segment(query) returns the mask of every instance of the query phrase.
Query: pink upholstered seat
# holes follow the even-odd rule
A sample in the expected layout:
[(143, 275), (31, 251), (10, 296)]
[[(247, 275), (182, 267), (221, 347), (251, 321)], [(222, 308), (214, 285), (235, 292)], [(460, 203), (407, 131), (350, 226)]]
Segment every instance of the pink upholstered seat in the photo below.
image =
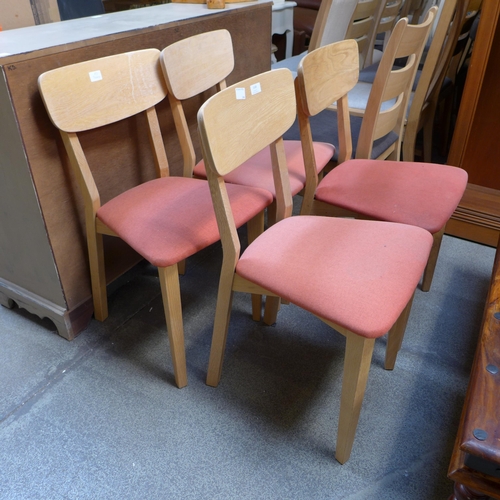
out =
[(319, 183), (316, 192), (316, 199), (375, 219), (410, 224), (424, 228), (433, 234), (442, 230), (456, 208), (463, 194), (467, 184), (467, 173), (462, 169), (451, 166), (423, 163), (365, 160), (349, 160), (337, 166)]
[(314, 216), (298, 216), (283, 220), (269, 228), (244, 251), (236, 267), (236, 274), (321, 317), (366, 338), (376, 338), (388, 333), (411, 298), (424, 270), (432, 243), (432, 237), (428, 232), (416, 227), (390, 223)]
[[(179, 177), (169, 177), (153, 180), (137, 186), (112, 199), (97, 211), (97, 217), (153, 265), (160, 267), (167, 267), (183, 260), (220, 239), (209, 188), (206, 181), (196, 179)], [(270, 192), (260, 189), (231, 185), (228, 190), (236, 225), (241, 226), (267, 207), (274, 200)]]
[[(269, 191), (276, 196), (272, 172), (270, 150), (266, 148), (248, 160), (234, 171), (225, 176), (226, 182), (231, 183), (256, 187), (260, 187)], [(284, 143), (292, 195), (296, 195), (304, 188), (306, 181), (306, 177), (301, 142), (292, 140)], [(322, 142), (314, 142), (314, 152), (316, 160), (316, 170), (318, 175), (332, 158), (335, 152), (334, 146), (330, 144)], [(203, 160), (194, 167), (194, 176), (201, 178), (206, 178), (205, 166)]]

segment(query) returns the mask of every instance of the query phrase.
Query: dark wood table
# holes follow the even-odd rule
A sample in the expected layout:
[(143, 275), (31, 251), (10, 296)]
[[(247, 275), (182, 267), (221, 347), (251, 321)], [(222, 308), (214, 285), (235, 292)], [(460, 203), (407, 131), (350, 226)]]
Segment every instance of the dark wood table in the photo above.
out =
[(463, 500), (492, 498), (500, 500), (500, 246), (497, 250), (483, 321), (479, 342), (475, 356), (463, 411), (447, 477), (455, 482), (454, 492), (449, 500)]

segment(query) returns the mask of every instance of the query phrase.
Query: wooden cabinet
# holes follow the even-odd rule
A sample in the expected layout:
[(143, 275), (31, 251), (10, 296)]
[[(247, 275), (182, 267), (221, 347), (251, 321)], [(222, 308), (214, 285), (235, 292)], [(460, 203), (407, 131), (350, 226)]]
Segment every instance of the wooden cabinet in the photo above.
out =
[[(41, 73), (57, 67), (112, 54), (151, 47), (161, 49), (177, 40), (205, 31), (226, 28), (232, 34), (236, 63), (229, 84), (270, 69), (271, 25), (271, 2), (261, 1), (232, 5), (221, 11), (208, 10), (205, 5), (170, 4), (45, 25), (0, 32), (0, 224), (0, 303), (9, 307), (15, 303), (42, 317), (47, 317), (54, 321), (61, 336), (71, 339), (87, 325), (92, 313), (91, 291), (82, 213), (82, 204), (58, 132), (49, 120), (37, 88), (37, 78)], [(99, 163), (101, 180), (106, 186), (102, 194), (104, 202), (125, 188), (154, 176), (154, 165), (144, 145), (148, 139), (144, 134), (140, 119), (119, 122), (107, 130), (82, 134), (81, 139), (88, 152), (91, 165)], [(108, 283), (136, 264), (141, 258), (116, 237), (106, 240)], [(182, 175), (181, 153), (167, 100), (157, 106), (172, 173)], [(201, 103), (201, 99), (192, 99), (187, 106), (188, 121), (196, 139), (196, 112)], [(121, 160), (132, 155), (138, 160), (140, 170), (123, 170)]]
[(461, 203), (446, 228), (447, 233), (462, 237), (493, 246), (497, 245), (500, 228), (500, 161), (498, 156), (500, 129), (500, 94), (499, 90), (500, 74), (500, 2), (496, 0), (483, 0), (481, 16), (472, 56), (447, 164), (463, 167), (468, 172), (470, 185)]

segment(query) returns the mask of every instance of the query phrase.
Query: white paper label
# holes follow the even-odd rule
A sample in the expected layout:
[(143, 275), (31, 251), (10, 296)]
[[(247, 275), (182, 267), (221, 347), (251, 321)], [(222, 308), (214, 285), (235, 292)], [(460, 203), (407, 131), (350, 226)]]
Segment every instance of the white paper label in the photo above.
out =
[(235, 89), (236, 93), (236, 99), (238, 100), (242, 100), (246, 99), (246, 95), (245, 88), (237, 88)]
[(95, 71), (89, 72), (89, 75), (91, 82), (94, 82), (102, 80), (103, 78), (101, 73), (100, 70)]
[(252, 95), (253, 95), (257, 94), (261, 92), (261, 86), (259, 82), (256, 83), (250, 86), (250, 90)]

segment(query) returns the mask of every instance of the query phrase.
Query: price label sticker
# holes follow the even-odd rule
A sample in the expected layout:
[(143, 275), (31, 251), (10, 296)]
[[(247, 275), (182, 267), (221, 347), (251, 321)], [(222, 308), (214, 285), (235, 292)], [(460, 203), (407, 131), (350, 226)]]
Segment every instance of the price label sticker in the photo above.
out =
[(242, 100), (246, 99), (246, 95), (245, 88), (237, 88), (235, 89), (236, 95), (236, 99), (238, 100)]
[(256, 83), (250, 86), (250, 90), (252, 95), (253, 95), (257, 94), (261, 92), (261, 86), (259, 82)]
[(101, 73), (100, 70), (95, 71), (89, 72), (89, 75), (91, 82), (94, 82), (102, 80), (103, 78)]

